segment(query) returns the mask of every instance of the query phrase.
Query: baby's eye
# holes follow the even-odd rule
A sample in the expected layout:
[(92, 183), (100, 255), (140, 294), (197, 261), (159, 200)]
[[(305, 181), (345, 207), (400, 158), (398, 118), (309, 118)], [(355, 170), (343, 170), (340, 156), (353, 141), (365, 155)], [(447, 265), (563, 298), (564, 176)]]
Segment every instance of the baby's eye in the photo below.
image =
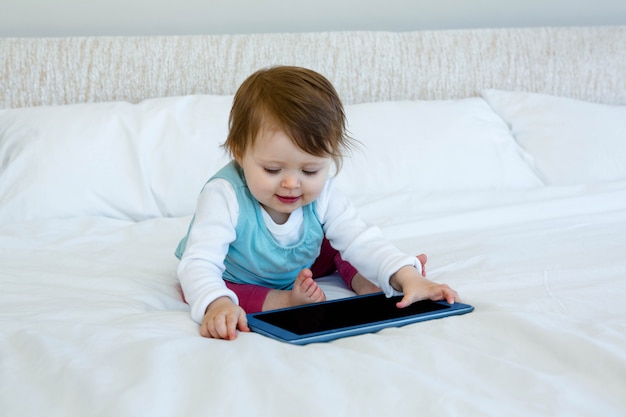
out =
[(265, 172), (272, 175), (278, 174), (280, 171), (280, 169), (270, 168), (266, 168), (268, 167), (264, 168)]
[(302, 172), (307, 176), (313, 176), (319, 172), (316, 170), (303, 170)]

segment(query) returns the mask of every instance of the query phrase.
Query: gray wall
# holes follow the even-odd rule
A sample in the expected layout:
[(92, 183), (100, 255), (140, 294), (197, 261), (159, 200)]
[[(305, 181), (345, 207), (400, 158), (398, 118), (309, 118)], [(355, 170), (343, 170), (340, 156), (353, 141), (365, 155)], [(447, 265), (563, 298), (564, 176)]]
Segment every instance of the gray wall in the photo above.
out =
[(357, 30), (383, 30), (396, 31), (490, 27), (614, 25), (626, 25), (626, 0), (354, 0), (311, 0), (306, 2), (295, 0), (70, 0), (0, 0), (0, 36), (150, 35), (246, 33)]

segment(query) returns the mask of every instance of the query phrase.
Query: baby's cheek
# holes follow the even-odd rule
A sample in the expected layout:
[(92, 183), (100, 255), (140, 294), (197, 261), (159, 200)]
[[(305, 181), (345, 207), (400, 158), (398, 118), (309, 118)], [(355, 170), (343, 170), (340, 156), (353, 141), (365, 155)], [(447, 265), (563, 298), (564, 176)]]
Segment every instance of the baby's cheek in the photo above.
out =
[(308, 190), (304, 195), (306, 201), (305, 202), (306, 204), (310, 203), (318, 198), (324, 188), (323, 183), (321, 186), (317, 186)]

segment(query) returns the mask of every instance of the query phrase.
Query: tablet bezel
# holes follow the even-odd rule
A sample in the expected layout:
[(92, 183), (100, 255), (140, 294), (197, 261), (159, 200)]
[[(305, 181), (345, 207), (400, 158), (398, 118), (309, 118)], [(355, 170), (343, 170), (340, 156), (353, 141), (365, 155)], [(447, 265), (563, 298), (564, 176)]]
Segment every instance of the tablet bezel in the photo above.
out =
[[(247, 314), (248, 325), (252, 331), (283, 342), (299, 345), (321, 342), (326, 342), (340, 338), (366, 333), (372, 333), (388, 327), (398, 327), (414, 323), (456, 315), (465, 314), (473, 311), (474, 307), (470, 305), (457, 302), (451, 305), (444, 301), (425, 301), (446, 306), (446, 309), (417, 313), (402, 317), (374, 321), (362, 324), (305, 334), (297, 334), (263, 320), (262, 317), (267, 314), (283, 313), (288, 315), (290, 311), (315, 308), (321, 304), (340, 303), (360, 298), (375, 297), (384, 297), (383, 293), (376, 293), (311, 304), (300, 306)], [(388, 302), (395, 303), (400, 297), (392, 297)]]

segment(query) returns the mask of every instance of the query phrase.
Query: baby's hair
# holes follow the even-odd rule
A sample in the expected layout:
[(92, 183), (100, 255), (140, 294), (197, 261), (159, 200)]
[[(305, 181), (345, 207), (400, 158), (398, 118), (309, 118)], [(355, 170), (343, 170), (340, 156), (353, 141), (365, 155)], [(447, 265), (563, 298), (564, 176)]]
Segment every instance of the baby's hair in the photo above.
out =
[(241, 85), (235, 95), (229, 119), (229, 133), (224, 146), (234, 158), (240, 158), (253, 144), (260, 130), (264, 128), (277, 128), (283, 130), (298, 147), (309, 154), (322, 157), (330, 156), (339, 170), (344, 153), (351, 146), (346, 129), (346, 121), (342, 103), (332, 84), (321, 74), (306, 68), (291, 66), (278, 66), (257, 71), (248, 77)]

